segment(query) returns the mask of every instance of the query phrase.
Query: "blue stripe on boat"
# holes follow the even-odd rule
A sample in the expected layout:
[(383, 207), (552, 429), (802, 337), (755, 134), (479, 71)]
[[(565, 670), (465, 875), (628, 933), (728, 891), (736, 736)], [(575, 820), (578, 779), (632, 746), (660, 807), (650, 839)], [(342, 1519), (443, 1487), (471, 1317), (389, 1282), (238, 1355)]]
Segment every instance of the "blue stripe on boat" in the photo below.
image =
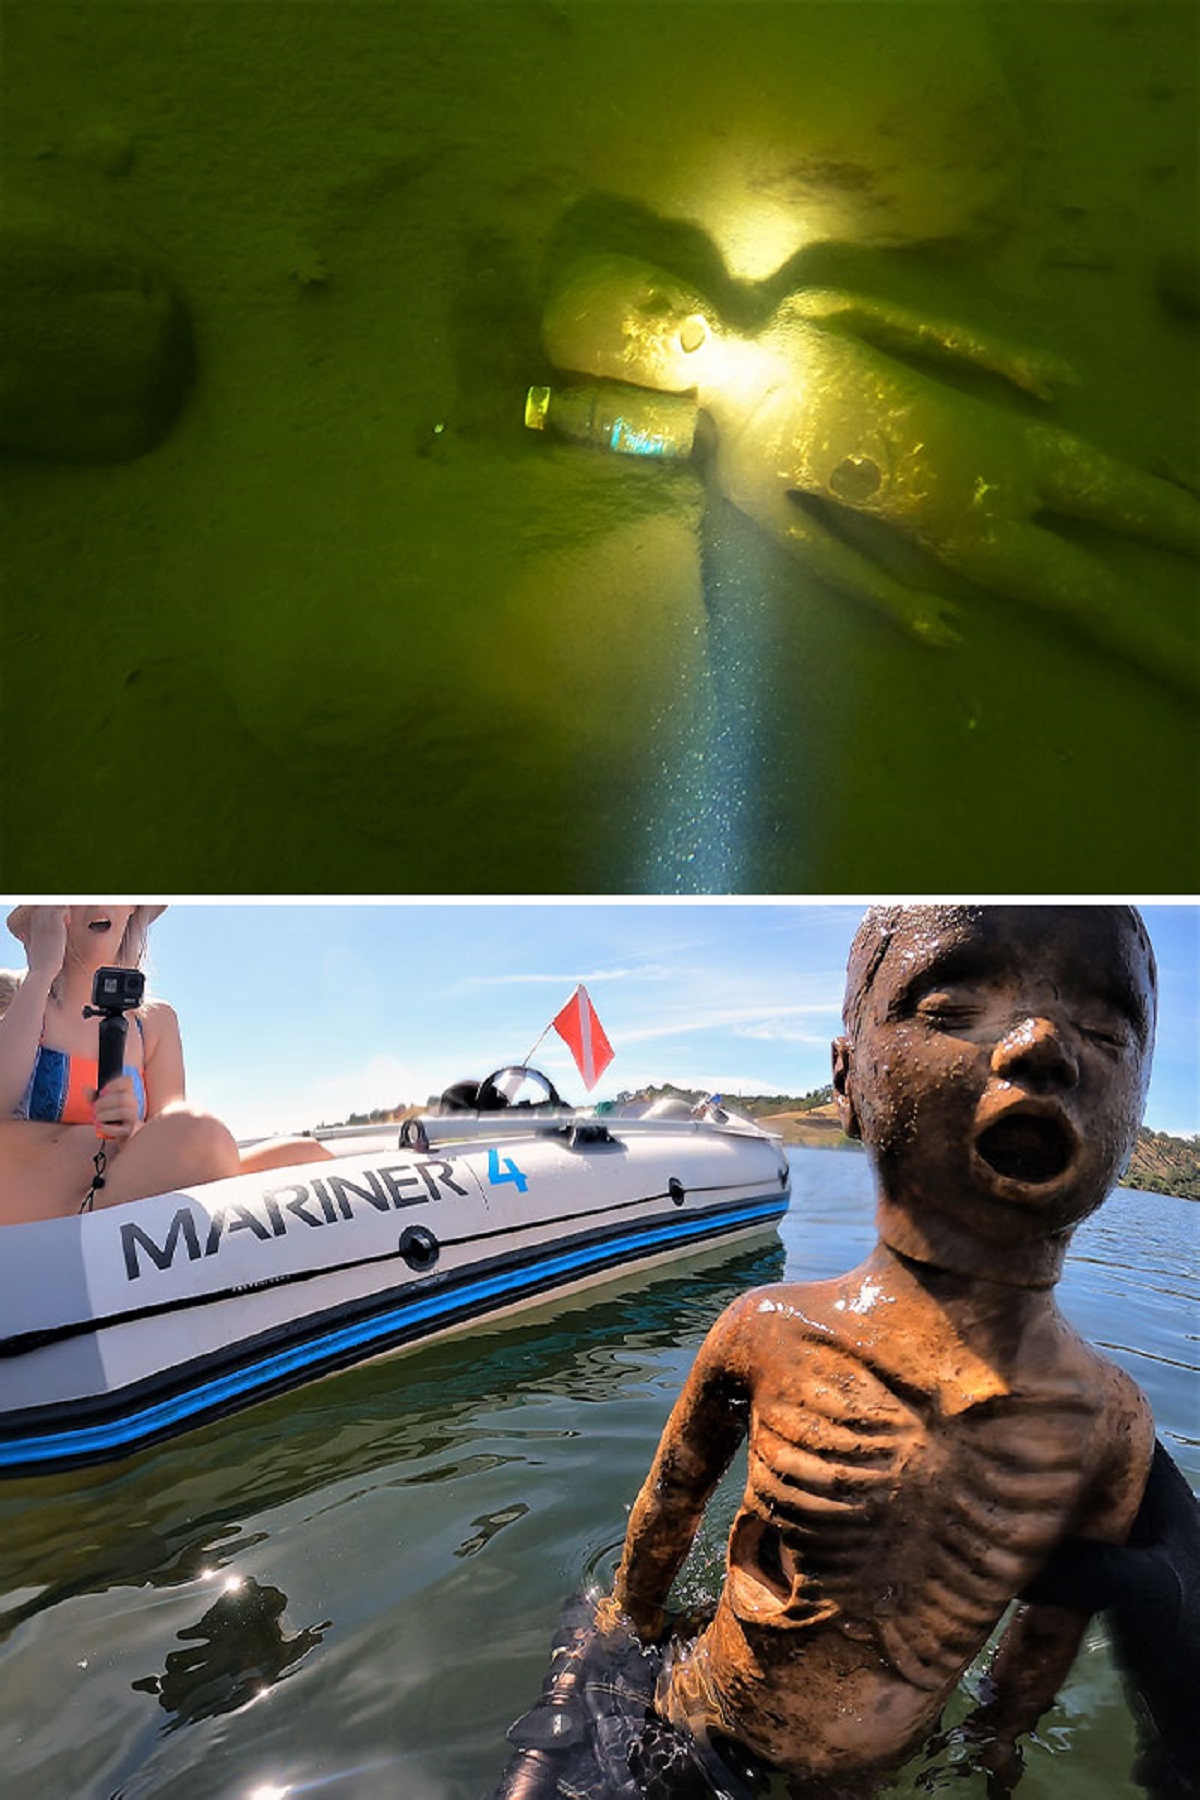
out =
[(757, 1201), (719, 1214), (694, 1215), (647, 1226), (481, 1277), (467, 1277), (444, 1289), (422, 1294), (355, 1323), (326, 1330), (284, 1350), (273, 1352), (225, 1376), (199, 1382), (178, 1394), (100, 1424), (0, 1441), (0, 1469), (58, 1463), (66, 1459), (82, 1461), (139, 1445), (169, 1433), (205, 1413), (223, 1411), (252, 1398), (261, 1389), (286, 1385), (291, 1377), (316, 1378), (324, 1364), (338, 1362), (349, 1354), (369, 1355), (421, 1324), (443, 1325), (496, 1297), (509, 1301), (530, 1290), (558, 1284), (623, 1257), (712, 1233), (781, 1217), (787, 1208), (787, 1197)]

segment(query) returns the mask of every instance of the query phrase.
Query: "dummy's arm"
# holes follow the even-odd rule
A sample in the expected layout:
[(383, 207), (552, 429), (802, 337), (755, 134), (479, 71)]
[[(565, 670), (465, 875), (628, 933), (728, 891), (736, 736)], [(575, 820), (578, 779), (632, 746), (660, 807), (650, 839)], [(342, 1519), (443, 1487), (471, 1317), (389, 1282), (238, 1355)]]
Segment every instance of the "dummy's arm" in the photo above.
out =
[(1014, 1748), (1018, 1737), (1033, 1729), (1041, 1715), (1050, 1707), (1069, 1674), (1091, 1613), (1062, 1607), (1029, 1604), (1018, 1607), (1001, 1640), (991, 1667), (987, 1698), (971, 1720), (974, 1735), (981, 1737), (985, 1743), (984, 1760), (1012, 1785), (1021, 1767)]
[(1042, 400), (1052, 399), (1055, 385), (1077, 382), (1078, 377), (1067, 362), (1051, 353), (1028, 350), (952, 320), (929, 318), (906, 306), (834, 290), (812, 289), (790, 296), (779, 311), (812, 320), (839, 318), (863, 336), (900, 352), (933, 352), (970, 363), (1002, 377)]
[(727, 1361), (728, 1313), (710, 1333), (665, 1427), (651, 1470), (633, 1507), (613, 1597), (632, 1620), (640, 1637), (650, 1642), (665, 1630), (663, 1610), (672, 1584), (690, 1549), (708, 1499), (728, 1466), (746, 1430), (747, 1406), (744, 1388)]

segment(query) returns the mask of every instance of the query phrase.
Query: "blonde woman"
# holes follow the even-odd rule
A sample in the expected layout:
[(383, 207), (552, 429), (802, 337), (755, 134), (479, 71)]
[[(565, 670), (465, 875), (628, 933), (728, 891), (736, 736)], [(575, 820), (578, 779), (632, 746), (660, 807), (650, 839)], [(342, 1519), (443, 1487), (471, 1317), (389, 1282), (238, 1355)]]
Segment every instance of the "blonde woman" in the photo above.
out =
[(96, 971), (103, 966), (138, 967), (144, 957), (148, 928), (163, 906), (99, 904), (19, 906), (9, 915), (8, 928), (25, 948), (28, 966), (24, 976), (0, 971), (0, 1224), (53, 1218), (245, 1172), (328, 1155), (316, 1142), (297, 1140), (260, 1146), (244, 1158), (222, 1121), (186, 1105), (183, 1055), (178, 1020), (170, 1005), (149, 998), (131, 1015), (123, 1073), (97, 1092), (98, 1020), (84, 1017)]

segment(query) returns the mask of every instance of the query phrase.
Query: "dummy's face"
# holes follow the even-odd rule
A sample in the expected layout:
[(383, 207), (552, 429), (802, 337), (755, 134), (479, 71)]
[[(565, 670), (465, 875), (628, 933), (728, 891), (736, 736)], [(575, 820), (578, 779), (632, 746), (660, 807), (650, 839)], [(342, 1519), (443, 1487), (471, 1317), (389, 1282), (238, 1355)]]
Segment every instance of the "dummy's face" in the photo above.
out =
[(114, 964), (134, 907), (130, 905), (109, 905), (98, 903), (93, 905), (71, 906), (67, 929), (68, 949), (86, 967), (92, 969)]
[(562, 369), (674, 392), (688, 392), (699, 384), (714, 337), (714, 321), (702, 298), (667, 275), (626, 257), (595, 257), (582, 262), (548, 304), (543, 327), (544, 345), (553, 364)]
[(1147, 958), (1132, 928), (1097, 909), (995, 907), (970, 918), (950, 910), (894, 935), (875, 975), (853, 1043), (843, 1056), (845, 1097), (875, 1161), (884, 1194), (914, 1215), (940, 1212), (983, 1239), (1006, 1245), (1061, 1232), (1095, 1209), (1123, 1171), (1133, 1146), (1144, 1103), (1153, 1016), (1153, 995)]

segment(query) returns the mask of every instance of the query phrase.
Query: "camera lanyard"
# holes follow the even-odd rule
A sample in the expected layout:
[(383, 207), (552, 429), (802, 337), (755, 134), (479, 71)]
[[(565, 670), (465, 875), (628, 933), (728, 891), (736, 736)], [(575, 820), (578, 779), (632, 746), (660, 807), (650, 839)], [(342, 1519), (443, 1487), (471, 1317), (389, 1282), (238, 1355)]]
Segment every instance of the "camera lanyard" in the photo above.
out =
[(102, 1139), (93, 1158), (94, 1175), (90, 1186), (79, 1208), (80, 1214), (93, 1211), (96, 1193), (105, 1186), (107, 1161), (107, 1155), (105, 1145)]
[[(98, 1092), (111, 1079), (122, 1071), (124, 1064), (124, 1047), (128, 1028), (124, 1008), (118, 1005), (84, 1006), (83, 1018), (100, 1016), (97, 1080)], [(80, 1214), (93, 1211), (96, 1194), (106, 1185), (107, 1153), (103, 1135), (93, 1159), (94, 1176), (79, 1209)], [(122, 971), (105, 969), (98, 972), (97, 981), (106, 976), (118, 977)]]

